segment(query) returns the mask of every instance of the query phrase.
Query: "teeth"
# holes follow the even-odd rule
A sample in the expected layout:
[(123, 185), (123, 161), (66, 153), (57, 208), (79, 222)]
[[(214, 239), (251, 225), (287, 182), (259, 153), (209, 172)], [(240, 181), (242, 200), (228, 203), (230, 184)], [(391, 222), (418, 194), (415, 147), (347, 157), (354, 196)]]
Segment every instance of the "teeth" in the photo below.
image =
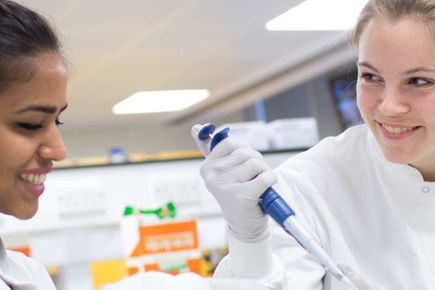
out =
[(43, 183), (46, 179), (46, 174), (22, 174), (21, 173), (20, 178), (35, 185), (39, 185)]
[(408, 128), (400, 127), (391, 127), (387, 125), (383, 124), (382, 123), (382, 127), (387, 131), (390, 133), (394, 134), (398, 134), (409, 131), (411, 131), (416, 128), (414, 127), (406, 127)]

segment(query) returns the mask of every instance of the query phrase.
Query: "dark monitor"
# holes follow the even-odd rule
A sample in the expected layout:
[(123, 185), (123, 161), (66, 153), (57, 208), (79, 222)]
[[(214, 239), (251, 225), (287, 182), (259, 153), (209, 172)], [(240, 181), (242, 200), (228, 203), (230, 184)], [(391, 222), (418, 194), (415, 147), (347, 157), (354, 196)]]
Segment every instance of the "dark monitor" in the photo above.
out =
[(363, 123), (357, 106), (356, 98), (356, 94), (357, 70), (352, 70), (345, 73), (336, 76), (331, 78), (329, 82), (330, 87), (332, 96), (333, 96), (338, 117), (343, 129), (343, 130), (348, 128)]

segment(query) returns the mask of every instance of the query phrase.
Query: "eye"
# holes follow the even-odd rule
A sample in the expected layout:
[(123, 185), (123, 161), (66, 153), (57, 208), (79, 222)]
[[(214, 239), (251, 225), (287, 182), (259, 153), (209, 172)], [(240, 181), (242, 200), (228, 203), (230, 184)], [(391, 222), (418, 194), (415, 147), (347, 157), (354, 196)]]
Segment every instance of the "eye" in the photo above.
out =
[(42, 124), (37, 124), (21, 122), (18, 122), (17, 124), (19, 127), (29, 131), (34, 131), (38, 130), (42, 128)]
[(418, 86), (423, 86), (428, 85), (433, 83), (434, 82), (425, 78), (417, 77), (412, 77), (414, 78), (410, 78), (408, 82), (409, 85)]
[(60, 121), (58, 117), (55, 121), (56, 126), (59, 126), (64, 124), (64, 122)]
[(377, 76), (374, 74), (366, 72), (362, 72), (364, 73), (361, 73), (360, 77), (363, 81), (368, 82), (376, 82), (381, 81), (381, 78)]
[[(43, 128), (45, 126), (41, 123), (32, 123), (22, 122), (18, 122), (17, 124), (19, 127), (28, 131), (36, 131)], [(57, 118), (55, 121), (55, 125), (58, 126), (65, 124), (62, 122)]]

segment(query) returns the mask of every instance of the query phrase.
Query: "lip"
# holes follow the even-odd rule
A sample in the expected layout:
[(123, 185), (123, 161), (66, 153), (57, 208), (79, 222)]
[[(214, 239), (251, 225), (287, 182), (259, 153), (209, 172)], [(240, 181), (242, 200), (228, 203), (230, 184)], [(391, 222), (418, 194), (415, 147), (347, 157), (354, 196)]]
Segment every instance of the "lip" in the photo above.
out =
[[(376, 121), (379, 130), (385, 138), (392, 140), (402, 140), (407, 138), (410, 136), (415, 134), (419, 130), (421, 126), (407, 126), (395, 124), (384, 123), (382, 122)], [(392, 133), (386, 130), (382, 125), (383, 124), (389, 127), (396, 128), (414, 128), (414, 129), (407, 131), (401, 132), (400, 134)]]
[[(29, 193), (36, 198), (39, 198), (43, 193), (45, 189), (45, 187), (44, 183), (36, 185), (32, 183), (25, 180), (20, 179), (23, 183), (24, 186)], [(51, 172), (53, 167), (49, 166), (43, 166), (45, 167), (41, 167), (29, 169), (22, 171), (22, 174), (32, 174), (36, 175), (47, 174)]]
[(22, 180), (22, 183), (23, 181), (25, 187), (34, 197), (39, 198), (43, 193), (45, 189), (45, 185), (43, 183), (38, 185), (35, 185), (29, 182)]
[(25, 170), (21, 173), (26, 174), (47, 174), (51, 172), (52, 171), (52, 167), (38, 167), (40, 168), (36, 168)]

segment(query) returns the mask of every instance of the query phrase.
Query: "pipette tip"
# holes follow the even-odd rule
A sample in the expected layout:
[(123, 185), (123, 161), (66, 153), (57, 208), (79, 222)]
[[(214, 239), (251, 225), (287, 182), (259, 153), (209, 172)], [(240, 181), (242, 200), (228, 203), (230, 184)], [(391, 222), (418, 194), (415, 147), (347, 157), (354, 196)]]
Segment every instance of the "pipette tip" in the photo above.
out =
[(344, 276), (343, 276), (341, 280), (342, 283), (347, 286), (347, 289), (352, 290), (359, 290), (358, 287), (356, 287), (348, 277)]

